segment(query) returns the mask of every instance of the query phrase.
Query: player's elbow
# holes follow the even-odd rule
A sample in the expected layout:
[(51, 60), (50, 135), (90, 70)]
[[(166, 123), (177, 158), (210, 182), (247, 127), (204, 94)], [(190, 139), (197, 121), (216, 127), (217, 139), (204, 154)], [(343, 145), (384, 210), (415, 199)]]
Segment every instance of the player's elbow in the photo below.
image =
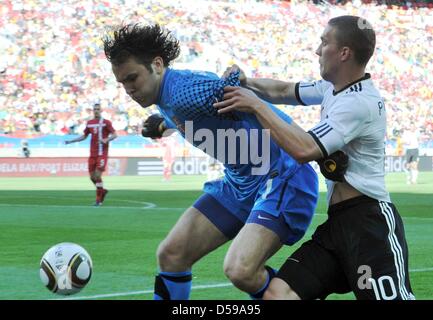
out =
[(308, 163), (309, 162), (314, 160), (320, 158), (320, 156), (318, 156), (316, 150), (312, 149), (304, 148), (300, 149), (299, 149), (294, 152), (293, 151), (292, 157), (300, 164)]
[(298, 163), (303, 164), (315, 160), (322, 158), (323, 156), (321, 149), (313, 139), (309, 137), (309, 138), (297, 144), (298, 148), (296, 146), (294, 151), (291, 155)]
[(309, 163), (307, 162), (311, 161), (309, 154), (305, 152), (300, 151), (293, 155), (291, 156), (300, 164)]

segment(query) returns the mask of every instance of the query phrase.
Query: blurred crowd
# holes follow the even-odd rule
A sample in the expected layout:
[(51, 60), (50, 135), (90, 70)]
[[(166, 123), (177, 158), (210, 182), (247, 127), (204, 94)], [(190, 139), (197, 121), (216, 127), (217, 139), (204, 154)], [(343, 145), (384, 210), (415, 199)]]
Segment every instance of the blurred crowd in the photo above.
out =
[[(393, 6), (400, 6), (404, 8), (425, 7), (433, 6), (433, 0), (361, 0), (361, 3), (366, 4), (386, 5)], [(325, 2), (333, 4), (345, 4), (349, 2), (352, 2), (352, 0), (310, 0), (314, 2), (312, 3), (318, 4), (325, 3)]]
[[(92, 117), (91, 107), (97, 102), (102, 104), (104, 117), (111, 120), (119, 134), (134, 134), (152, 109), (142, 109), (131, 100), (116, 81), (104, 56), (101, 38), (114, 26), (129, 22), (159, 23), (172, 31), (181, 42), (182, 54), (173, 67), (208, 70), (221, 74), (228, 65), (237, 62), (250, 76), (276, 78), (295, 81), (319, 79), (318, 59), (315, 54), (324, 26), (331, 17), (343, 14), (359, 15), (367, 18), (374, 26), (377, 36), (377, 49), (367, 69), (385, 98), (388, 115), (388, 140), (397, 141), (405, 129), (413, 125), (419, 128), (421, 142), (433, 140), (433, 57), (431, 53), (433, 41), (433, 9), (427, 5), (418, 6), (412, 1), (402, 1), (413, 5), (393, 6), (390, 1), (332, 1), (332, 3), (321, 1), (205, 1), (113, 0), (107, 1), (85, 0), (64, 0), (60, 2), (45, 0), (3, 0), (0, 9), (0, 133), (12, 136), (51, 134), (81, 134), (86, 120)], [(315, 107), (279, 106), (307, 130), (318, 120), (319, 112)]]

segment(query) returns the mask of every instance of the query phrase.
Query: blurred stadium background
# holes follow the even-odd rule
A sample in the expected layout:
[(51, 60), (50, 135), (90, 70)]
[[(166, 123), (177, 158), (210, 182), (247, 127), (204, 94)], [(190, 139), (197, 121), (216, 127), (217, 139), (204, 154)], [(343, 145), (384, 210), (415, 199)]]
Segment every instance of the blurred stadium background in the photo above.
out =
[[(142, 109), (131, 100), (116, 82), (103, 52), (101, 38), (112, 26), (126, 22), (159, 23), (171, 30), (181, 42), (182, 54), (172, 67), (213, 71), (220, 75), (229, 64), (237, 63), (251, 76), (298, 80), (310, 80), (319, 78), (318, 60), (314, 53), (327, 20), (342, 13), (366, 17), (376, 27), (377, 49), (367, 70), (384, 96), (388, 115), (388, 131), (386, 143), (386, 159), (387, 181), (393, 200), (404, 217), (411, 254), (410, 264), (415, 295), (421, 299), (433, 299), (433, 70), (433, 1), (257, 1), (245, 0), (237, 1), (71, 0), (59, 1), (37, 0), (2, 0), (0, 4), (0, 244), (0, 299), (55, 299), (41, 284), (38, 277), (39, 258), (50, 246), (58, 242), (71, 241), (83, 245), (93, 257), (95, 266), (94, 280), (77, 297), (116, 299), (150, 299), (155, 269), (155, 249), (182, 212), (200, 194), (201, 184), (207, 179), (209, 159), (176, 136), (169, 144), (176, 154), (172, 181), (162, 182), (162, 156), (167, 145), (143, 138), (137, 134), (142, 121), (156, 109)], [(111, 120), (120, 137), (111, 143), (109, 165), (104, 184), (112, 191), (103, 208), (92, 209), (93, 187), (87, 177), (87, 163), (89, 140), (65, 147), (62, 141), (82, 134), (86, 121), (93, 117), (92, 107), (95, 102), (102, 103), (103, 117)], [(195, 273), (193, 299), (246, 299), (244, 295), (229, 285), (221, 270), (225, 246), (198, 264)], [(404, 132), (417, 129), (420, 146), (420, 177), (417, 185), (405, 185)], [(319, 118), (319, 107), (295, 107), (281, 105), (281, 109), (289, 114), (306, 130)], [(323, 220), (326, 211), (322, 184), (321, 199), (311, 231)], [(286, 248), (273, 259), (275, 266), (279, 266), (294, 248)], [(23, 148), (27, 143), (31, 155), (24, 155)], [(354, 299), (350, 294), (331, 299)]]

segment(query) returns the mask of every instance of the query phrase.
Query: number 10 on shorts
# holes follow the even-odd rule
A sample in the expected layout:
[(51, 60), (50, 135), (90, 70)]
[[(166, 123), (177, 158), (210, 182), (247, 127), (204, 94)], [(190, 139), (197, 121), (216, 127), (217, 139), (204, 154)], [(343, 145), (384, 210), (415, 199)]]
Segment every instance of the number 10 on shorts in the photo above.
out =
[[(369, 289), (373, 288), (374, 293), (377, 300), (392, 300), (397, 297), (397, 293), (394, 281), (391, 277), (386, 275), (382, 276), (377, 279), (372, 278), (372, 274), (370, 266), (365, 265), (361, 265), (358, 269), (358, 274), (362, 274), (361, 275), (358, 280), (358, 285), (359, 289)], [(388, 288), (390, 288), (391, 293), (389, 296), (385, 289), (385, 285), (389, 282)]]

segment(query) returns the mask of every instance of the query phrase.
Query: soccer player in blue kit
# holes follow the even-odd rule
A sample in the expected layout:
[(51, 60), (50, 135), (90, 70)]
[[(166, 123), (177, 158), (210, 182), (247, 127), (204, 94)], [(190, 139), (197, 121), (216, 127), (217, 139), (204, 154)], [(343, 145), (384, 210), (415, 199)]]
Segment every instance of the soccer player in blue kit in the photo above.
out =
[[(222, 99), (225, 85), (239, 86), (239, 74), (235, 73), (226, 78), (221, 79), (213, 73), (171, 69), (169, 65), (180, 53), (178, 41), (171, 33), (157, 25), (130, 24), (117, 28), (112, 35), (104, 37), (104, 49), (117, 81), (122, 84), (127, 94), (144, 108), (156, 104), (161, 114), (153, 114), (144, 122), (143, 135), (152, 138), (159, 138), (170, 129), (176, 129), (191, 143), (222, 162), (225, 168), (225, 178), (205, 183), (202, 196), (186, 210), (159, 246), (157, 252), (159, 272), (155, 280), (154, 299), (163, 299), (182, 300), (190, 297), (193, 264), (212, 251), (229, 241), (233, 240), (225, 257), (224, 272), (234, 285), (254, 299), (261, 299), (275, 273), (265, 262), (285, 244), (292, 245), (302, 238), (311, 222), (318, 198), (318, 176), (309, 164), (299, 164), (273, 142), (253, 114), (236, 112), (220, 116), (212, 104)], [(289, 124), (292, 119), (273, 106), (269, 105), (282, 118)]]

